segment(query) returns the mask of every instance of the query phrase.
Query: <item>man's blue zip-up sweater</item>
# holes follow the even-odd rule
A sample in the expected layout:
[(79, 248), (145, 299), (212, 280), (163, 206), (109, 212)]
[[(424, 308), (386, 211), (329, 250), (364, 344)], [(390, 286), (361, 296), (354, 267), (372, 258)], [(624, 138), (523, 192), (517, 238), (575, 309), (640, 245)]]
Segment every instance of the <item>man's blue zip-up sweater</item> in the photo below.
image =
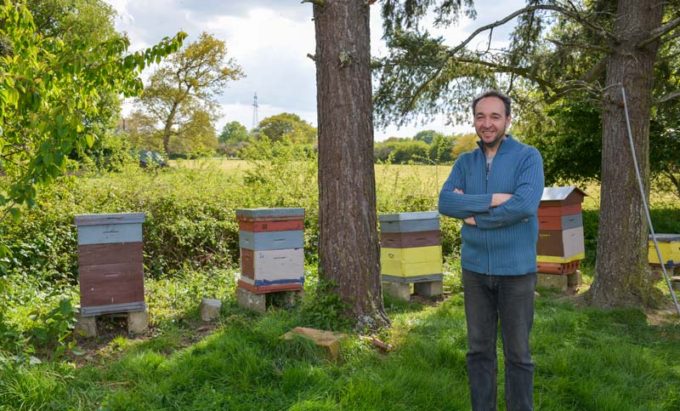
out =
[[(518, 142), (508, 134), (500, 145), (487, 174), (485, 156), (481, 143), (479, 148), (461, 155), (456, 162), (439, 196), (439, 212), (444, 215), (462, 219), (473, 216), (477, 225), (462, 224), (462, 267), (467, 270), (490, 275), (521, 275), (536, 272), (536, 245), (538, 237), (538, 226), (537, 211), (542, 195), (544, 183), (543, 165), (540, 153), (535, 148)], [(504, 193), (513, 194), (510, 199), (498, 207), (490, 207), (493, 193)], [(461, 189), (464, 194), (454, 193), (454, 189)]]

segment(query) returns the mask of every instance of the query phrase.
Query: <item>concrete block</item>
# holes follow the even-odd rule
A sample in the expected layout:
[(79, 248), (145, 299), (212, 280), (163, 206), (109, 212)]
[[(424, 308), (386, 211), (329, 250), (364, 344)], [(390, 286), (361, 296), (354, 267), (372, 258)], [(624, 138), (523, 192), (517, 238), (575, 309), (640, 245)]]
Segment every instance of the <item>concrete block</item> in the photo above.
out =
[(414, 293), (421, 296), (428, 297), (433, 297), (438, 296), (443, 294), (443, 285), (442, 281), (432, 281), (430, 282), (422, 282), (414, 283)]
[(75, 331), (76, 333), (85, 337), (92, 338), (96, 337), (97, 335), (96, 317), (92, 316), (84, 317), (81, 315), (78, 319), (77, 323), (75, 327)]
[(262, 313), (266, 313), (266, 294), (256, 294), (249, 291), (239, 286), (236, 291), (237, 301), (240, 306), (247, 309)]
[(558, 289), (559, 291), (564, 292), (568, 289), (568, 275), (563, 275), (549, 274), (537, 273), (537, 285), (538, 287)]
[(410, 284), (406, 283), (383, 282), (383, 292), (399, 300), (409, 301), (411, 292), (410, 289)]
[(570, 288), (576, 288), (580, 287), (582, 283), (581, 274), (580, 270), (578, 270), (573, 273), (565, 275), (567, 276), (567, 286)]
[(221, 305), (221, 301), (217, 299), (203, 298), (200, 305), (200, 316), (202, 321), (209, 322), (214, 320), (218, 318), (220, 314)]
[(680, 276), (673, 276), (671, 279), (671, 284), (673, 288), (676, 292), (680, 292)]
[(284, 292), (284, 307), (290, 308), (295, 306), (296, 305), (301, 301), (304, 296), (304, 292), (302, 291), (286, 291), (288, 292)]
[(142, 334), (148, 330), (148, 315), (147, 311), (138, 311), (136, 312), (128, 312), (127, 323), (128, 332), (134, 334)]

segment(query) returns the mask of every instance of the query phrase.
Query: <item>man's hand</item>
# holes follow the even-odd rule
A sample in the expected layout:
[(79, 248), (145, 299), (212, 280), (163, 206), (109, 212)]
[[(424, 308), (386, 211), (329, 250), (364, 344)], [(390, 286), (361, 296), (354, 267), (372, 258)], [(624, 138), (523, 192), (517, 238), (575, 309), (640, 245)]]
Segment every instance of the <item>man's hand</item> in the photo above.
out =
[(460, 189), (457, 188), (453, 190), (454, 192), (455, 193), (460, 194), (464, 194), (464, 192)]
[(493, 193), (492, 196), (491, 207), (497, 207), (501, 205), (507, 201), (512, 197), (512, 194), (504, 193)]

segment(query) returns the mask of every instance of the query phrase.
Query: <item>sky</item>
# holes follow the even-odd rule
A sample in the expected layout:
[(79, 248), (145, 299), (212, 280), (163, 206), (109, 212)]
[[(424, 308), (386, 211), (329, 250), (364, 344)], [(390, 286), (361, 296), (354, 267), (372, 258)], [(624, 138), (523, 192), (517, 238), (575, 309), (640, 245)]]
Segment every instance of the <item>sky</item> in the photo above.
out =
[[(244, 71), (246, 77), (230, 83), (218, 98), (222, 114), (216, 125), (219, 132), (226, 122), (238, 121), (248, 128), (253, 126), (253, 96), (258, 93), (258, 120), (284, 112), (295, 113), (316, 127), (316, 84), (314, 62), (306, 56), (315, 51), (314, 26), (312, 19), (312, 6), (308, 3), (302, 4), (297, 0), (103, 0), (112, 6), (118, 14), (115, 24), (118, 31), (126, 32), (131, 42), (131, 51), (151, 46), (166, 36), (172, 36), (181, 30), (189, 34), (184, 44), (194, 41), (205, 31), (226, 42), (228, 53)], [(459, 23), (445, 30), (430, 30), (445, 37), (447, 44), (456, 45), (479, 27), (500, 19), (523, 6), (525, 0), (475, 0), (476, 20), (463, 17)], [(392, 136), (411, 137), (421, 130), (432, 129), (446, 133), (472, 131), (470, 124), (447, 124), (447, 118), (439, 117), (430, 122), (416, 121), (400, 128), (393, 126), (375, 130), (375, 140), (379, 141)], [(373, 56), (385, 55), (379, 1), (371, 6), (371, 50)], [(512, 24), (494, 31), (494, 47), (506, 44)], [(124, 114), (132, 110), (131, 102), (124, 104)], [(486, 45), (487, 34), (474, 41)], [(142, 77), (150, 75), (147, 70)]]

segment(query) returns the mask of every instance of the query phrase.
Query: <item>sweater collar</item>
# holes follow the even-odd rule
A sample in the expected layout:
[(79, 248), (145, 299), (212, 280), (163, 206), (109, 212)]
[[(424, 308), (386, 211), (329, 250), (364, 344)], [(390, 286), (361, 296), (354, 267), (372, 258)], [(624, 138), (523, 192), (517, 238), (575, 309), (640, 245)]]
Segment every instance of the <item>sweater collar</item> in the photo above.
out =
[[(496, 153), (496, 157), (499, 154), (503, 154), (507, 152), (512, 149), (512, 147), (516, 145), (516, 141), (511, 134), (506, 134), (505, 139), (501, 141), (500, 145)], [(483, 154), (485, 154), (484, 149), (483, 143), (478, 139), (477, 144)]]

